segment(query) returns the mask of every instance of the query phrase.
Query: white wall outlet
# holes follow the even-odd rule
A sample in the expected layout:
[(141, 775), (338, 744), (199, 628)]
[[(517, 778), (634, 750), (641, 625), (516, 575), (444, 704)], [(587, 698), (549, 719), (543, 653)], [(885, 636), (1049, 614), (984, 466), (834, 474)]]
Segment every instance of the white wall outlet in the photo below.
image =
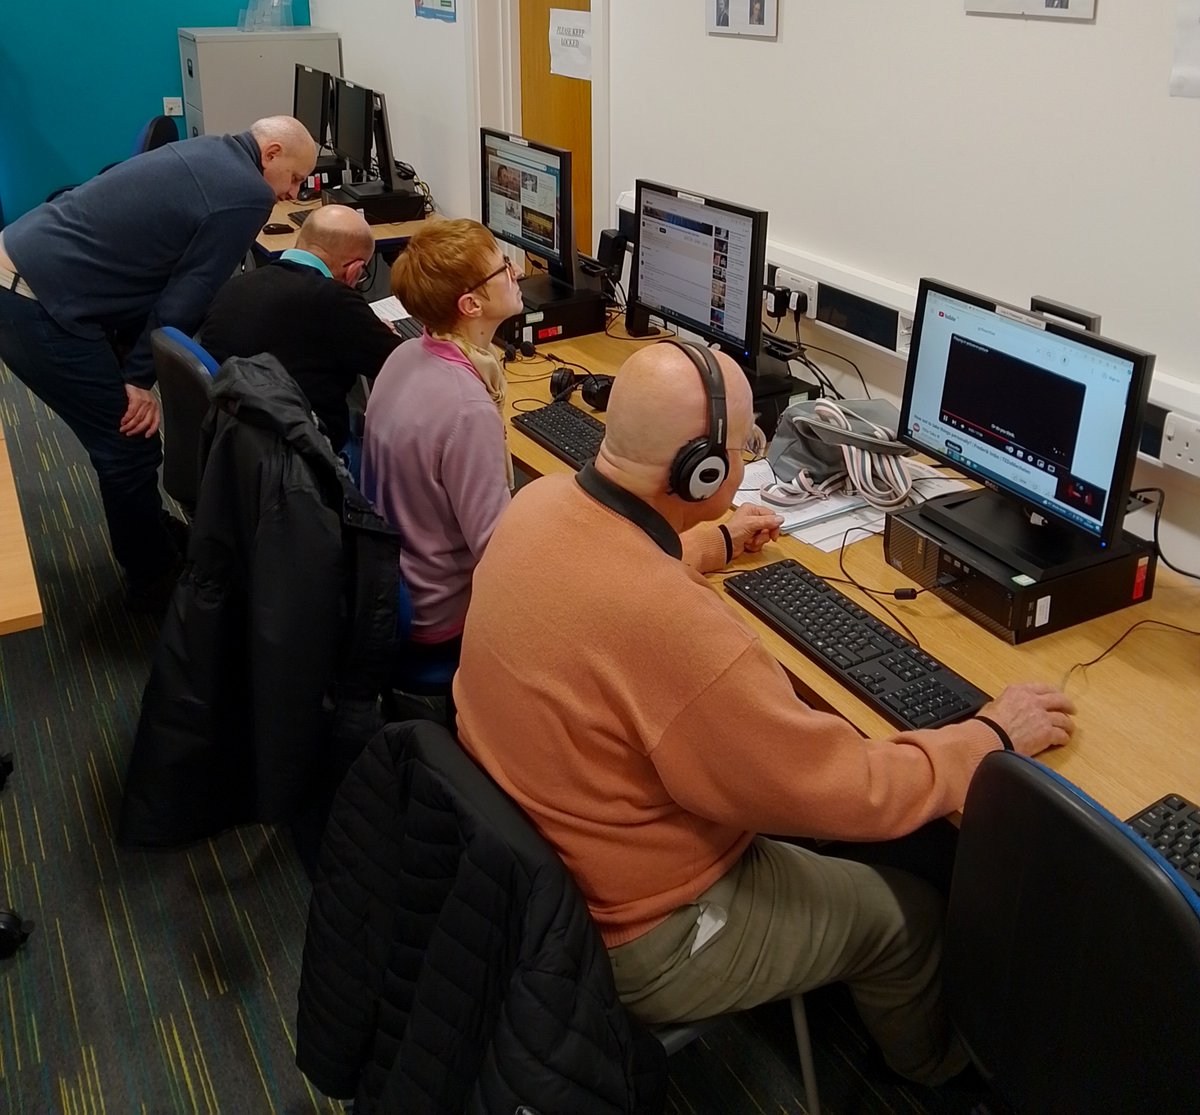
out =
[(1196, 477), (1200, 477), (1200, 421), (1178, 412), (1171, 411), (1164, 421), (1161, 457), (1163, 463)]
[(163, 114), (169, 117), (183, 117), (183, 101), (181, 97), (163, 97)]
[(807, 307), (805, 316), (815, 318), (816, 314), (817, 292), (817, 280), (810, 277), (784, 267), (777, 267), (775, 283), (789, 288), (794, 291), (803, 292), (807, 297)]

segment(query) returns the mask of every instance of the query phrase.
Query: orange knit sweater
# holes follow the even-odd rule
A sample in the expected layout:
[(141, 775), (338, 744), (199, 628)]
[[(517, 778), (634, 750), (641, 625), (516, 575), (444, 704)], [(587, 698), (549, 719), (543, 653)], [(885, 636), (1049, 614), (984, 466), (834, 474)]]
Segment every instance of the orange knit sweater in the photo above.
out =
[(555, 474), (523, 488), (503, 515), (475, 575), (455, 693), (462, 743), (527, 813), (573, 872), (608, 947), (634, 939), (704, 891), (732, 866), (756, 832), (867, 840), (893, 838), (962, 806), (969, 780), (982, 756), (999, 746), (995, 733), (977, 721), (866, 742), (841, 718), (812, 710), (796, 697), (784, 672), (733, 610), (694, 569), (662, 552), (641, 530), (585, 493), (571, 476)]

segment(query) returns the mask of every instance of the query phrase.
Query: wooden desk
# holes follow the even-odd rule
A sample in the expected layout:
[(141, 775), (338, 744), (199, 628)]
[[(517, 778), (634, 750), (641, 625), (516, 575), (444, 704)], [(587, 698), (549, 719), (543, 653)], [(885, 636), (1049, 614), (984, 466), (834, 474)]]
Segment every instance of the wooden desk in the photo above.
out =
[[(1200, 802), (1200, 639), (1178, 632), (1143, 626), (1098, 664), (1072, 673), (1065, 686), (1077, 705), (1077, 730), (1071, 745), (1039, 757), (1122, 818), (1130, 816), (1167, 792), (1177, 792)], [(923, 594), (913, 601), (887, 603), (912, 630), (925, 649), (984, 690), (994, 694), (1013, 682), (1040, 680), (1062, 685), (1070, 666), (1096, 658), (1138, 620), (1155, 619), (1200, 631), (1200, 587), (1159, 564), (1153, 600), (1016, 647), (1001, 641), (931, 594)], [(887, 721), (766, 626), (731, 600), (757, 631), (808, 702), (840, 713), (866, 736), (881, 737), (895, 731)], [(547, 346), (547, 350), (596, 372), (612, 372), (641, 342), (596, 335)], [(909, 585), (907, 580), (883, 561), (881, 537), (873, 537), (846, 547), (845, 568), (861, 583), (887, 589)], [(840, 577), (837, 558), (785, 536), (758, 555), (748, 555), (735, 564), (746, 569), (790, 555), (824, 577)], [(534, 359), (510, 365), (509, 407), (520, 398), (549, 399), (548, 378), (530, 381), (525, 378), (551, 371), (550, 364)], [(511, 426), (508, 440), (515, 460), (528, 472), (539, 475), (568, 467)], [(837, 585), (867, 610), (896, 625), (874, 600), (853, 588)]]
[(41, 626), (43, 622), (43, 614), (24, 526), (17, 497), (15, 482), (2, 427), (0, 427), (0, 635)]
[[(295, 246), (299, 228), (290, 221), (288, 214), (296, 210), (314, 210), (322, 207), (319, 201), (304, 203), (293, 201), (276, 202), (269, 222), (287, 225), (291, 231), (285, 234), (270, 235), (260, 231), (255, 244), (256, 248), (265, 255), (274, 256)], [(375, 237), (377, 249), (392, 247), (402, 244), (425, 224), (426, 220), (443, 219), (437, 214), (431, 214), (423, 220), (370, 225)]]

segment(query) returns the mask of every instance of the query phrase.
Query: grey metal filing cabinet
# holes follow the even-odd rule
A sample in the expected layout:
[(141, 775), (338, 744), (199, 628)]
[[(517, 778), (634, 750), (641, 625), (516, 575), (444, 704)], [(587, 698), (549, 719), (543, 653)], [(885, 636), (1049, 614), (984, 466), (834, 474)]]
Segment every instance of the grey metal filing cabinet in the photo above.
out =
[(341, 76), (340, 38), (336, 32), (308, 26), (245, 32), (233, 27), (206, 28), (179, 28), (178, 33), (184, 96), (185, 135), (238, 133), (246, 130), (253, 121), (267, 116), (291, 114), (293, 105), (294, 66), (298, 62)]

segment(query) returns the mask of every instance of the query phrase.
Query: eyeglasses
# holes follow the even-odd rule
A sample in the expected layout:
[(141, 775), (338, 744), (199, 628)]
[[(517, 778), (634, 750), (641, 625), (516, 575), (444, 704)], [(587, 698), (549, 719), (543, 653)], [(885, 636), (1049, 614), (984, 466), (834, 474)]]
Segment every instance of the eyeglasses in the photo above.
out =
[(769, 440), (763, 430), (756, 424), (751, 427), (744, 444), (740, 446), (726, 446), (730, 450), (736, 449), (741, 452), (746, 463), (750, 463), (765, 456)]
[(478, 282), (467, 289), (466, 293), (471, 293), (488, 283), (494, 278), (507, 271), (511, 279), (516, 280), (520, 278), (522, 274), (518, 266), (510, 259), (506, 258), (503, 264)]

